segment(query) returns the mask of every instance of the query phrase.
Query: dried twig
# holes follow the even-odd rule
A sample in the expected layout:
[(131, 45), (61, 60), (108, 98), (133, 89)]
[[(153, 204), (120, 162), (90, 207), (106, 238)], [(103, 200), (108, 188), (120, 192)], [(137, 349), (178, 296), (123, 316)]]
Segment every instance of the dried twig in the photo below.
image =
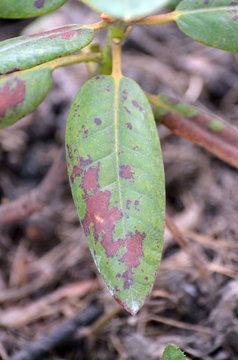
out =
[(173, 236), (175, 240), (178, 244), (191, 258), (194, 264), (204, 279), (208, 280), (210, 277), (207, 267), (207, 266), (204, 261), (201, 257), (199, 253), (190, 245), (188, 243), (182, 233), (168, 214), (166, 214), (166, 226)]
[(29, 216), (34, 213), (41, 211), (45, 205), (49, 202), (50, 198), (54, 195), (55, 191), (61, 183), (66, 173), (66, 169), (65, 154), (64, 150), (62, 149), (53, 163), (51, 167), (46, 176), (37, 188), (34, 189), (28, 193), (17, 199), (12, 201), (5, 205), (0, 206), (0, 229), (7, 225), (11, 223), (25, 218)]
[(166, 113), (161, 115), (160, 113), (155, 110), (155, 119), (159, 121), (174, 133), (194, 143), (203, 147), (220, 158), (221, 159), (234, 167), (238, 168), (238, 130), (228, 123), (210, 115), (201, 110), (198, 110), (194, 107), (184, 104), (187, 111), (197, 111), (197, 114), (190, 116), (184, 116), (180, 113), (175, 111), (173, 108), (173, 103), (171, 98), (170, 103), (171, 106), (167, 106), (158, 96), (147, 93), (149, 100), (155, 107), (161, 107), (165, 109)]
[(87, 309), (76, 316), (72, 319), (66, 322), (60, 327), (42, 338), (41, 340), (33, 342), (29, 347), (17, 353), (8, 359), (11, 360), (30, 360), (45, 359), (48, 353), (54, 349), (59, 346), (63, 346), (71, 341), (75, 333), (80, 327), (84, 326), (89, 325), (95, 321), (102, 313), (102, 309), (97, 305), (91, 305)]

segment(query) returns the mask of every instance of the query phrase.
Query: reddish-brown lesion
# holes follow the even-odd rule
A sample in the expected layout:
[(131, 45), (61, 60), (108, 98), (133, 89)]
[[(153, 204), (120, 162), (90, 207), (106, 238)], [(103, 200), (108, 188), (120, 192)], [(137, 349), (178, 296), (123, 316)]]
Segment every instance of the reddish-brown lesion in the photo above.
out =
[(25, 97), (25, 82), (20, 80), (16, 78), (14, 79), (9, 81), (2, 87), (4, 88), (0, 88), (0, 118), (4, 117), (7, 110), (11, 108), (15, 108), (24, 101)]
[(84, 192), (84, 198), (86, 202), (86, 214), (82, 222), (86, 235), (89, 235), (90, 231), (90, 227), (93, 226), (94, 236), (96, 243), (99, 239), (99, 235), (102, 234), (102, 246), (104, 247), (105, 251), (107, 257), (112, 257), (116, 255), (116, 253), (121, 245), (121, 241), (113, 242), (113, 234), (116, 224), (122, 216), (122, 212), (116, 207), (109, 209), (111, 192), (108, 190), (104, 191), (100, 191), (98, 181), (98, 177), (100, 168), (100, 164), (98, 164), (97, 167), (90, 167), (84, 175), (81, 186)]
[[(71, 184), (73, 184), (76, 178), (82, 175), (84, 170), (86, 166), (90, 165), (92, 162), (92, 160), (89, 154), (88, 154), (87, 158), (84, 158), (79, 156), (78, 159), (78, 164), (73, 166), (73, 168), (70, 177)], [(73, 156), (71, 147), (67, 144), (66, 143), (66, 147), (69, 159), (72, 161), (73, 160)]]
[(134, 172), (132, 172), (131, 166), (127, 165), (121, 165), (120, 168), (119, 174), (121, 178), (128, 179), (134, 179)]
[(114, 257), (122, 246), (125, 250), (125, 254), (117, 261), (125, 265), (126, 270), (122, 275), (117, 274), (117, 276), (121, 276), (124, 281), (124, 288), (129, 289), (134, 283), (134, 276), (133, 269), (140, 265), (140, 259), (144, 256), (143, 249), (143, 241), (146, 236), (145, 232), (141, 233), (136, 229), (134, 233), (128, 232), (123, 239), (114, 240), (114, 233), (117, 222), (122, 218), (123, 214), (119, 208), (115, 207), (110, 208), (110, 202), (111, 192), (108, 190), (104, 191), (100, 191), (99, 181), (100, 163), (98, 163), (96, 167), (90, 167), (83, 176), (81, 186), (84, 192), (83, 196), (86, 203), (86, 214), (82, 222), (86, 236), (90, 234), (91, 227), (93, 230), (95, 242), (96, 244), (100, 240), (107, 257)]

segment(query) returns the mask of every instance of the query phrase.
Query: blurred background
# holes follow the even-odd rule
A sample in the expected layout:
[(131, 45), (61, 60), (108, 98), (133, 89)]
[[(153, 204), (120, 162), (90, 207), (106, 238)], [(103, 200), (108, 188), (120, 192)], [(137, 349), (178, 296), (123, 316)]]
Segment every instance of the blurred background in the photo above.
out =
[[(182, 249), (166, 229), (163, 257), (152, 294), (141, 311), (134, 318), (127, 313), (112, 299), (94, 265), (72, 199), (66, 174), (47, 205), (41, 212), (34, 214), (28, 218), (5, 226), (0, 231), (0, 357), (4, 360), (60, 326), (66, 321), (87, 309), (91, 303), (102, 308), (100, 318), (91, 325), (76, 332), (66, 344), (51, 351), (48, 359), (57, 360), (113, 359), (152, 360), (159, 359), (165, 346), (171, 342), (184, 350), (188, 359), (238, 360), (238, 180), (237, 171), (206, 151), (173, 134), (162, 125), (158, 126), (165, 166), (167, 199), (167, 211), (178, 227), (186, 245)], [(154, 93), (162, 92), (215, 113), (237, 127), (238, 121), (238, 55), (210, 48), (191, 40), (181, 33), (175, 23), (134, 28), (123, 49), (123, 73), (137, 81), (144, 90)], [(28, 193), (41, 182), (64, 143), (65, 126), (71, 103), (81, 85), (89, 78), (86, 64), (78, 64), (56, 70), (53, 75), (54, 83), (49, 95), (33, 114), (26, 117), (13, 126), (0, 131), (0, 200), (3, 205)], [(0, 40), (18, 36), (22, 31), (30, 33), (42, 31), (70, 23), (88, 24), (98, 21), (98, 15), (76, 0), (69, 0), (65, 6), (50, 15), (37, 19), (0, 21)], [(105, 32), (96, 35), (96, 42), (103, 44)]]

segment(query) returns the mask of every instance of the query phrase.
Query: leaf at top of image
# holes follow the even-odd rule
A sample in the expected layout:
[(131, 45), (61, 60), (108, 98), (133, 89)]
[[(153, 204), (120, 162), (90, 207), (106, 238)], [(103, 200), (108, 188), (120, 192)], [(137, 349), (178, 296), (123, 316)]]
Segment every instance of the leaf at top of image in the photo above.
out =
[(0, 75), (6, 74), (17, 71), (27, 69), (63, 56), (74, 53), (86, 46), (93, 40), (94, 34), (94, 30), (78, 25), (68, 25), (37, 34), (26, 36), (21, 36), (0, 42)]
[(162, 356), (162, 360), (186, 360), (185, 356), (181, 350), (175, 346), (173, 345), (168, 345), (165, 349)]
[(206, 0), (208, 1), (200, 0), (182, 0), (176, 8), (177, 14), (176, 21), (181, 31), (182, 31), (194, 40), (201, 42), (209, 46), (223, 50), (229, 51), (238, 52), (238, 0), (230, 1), (232, 0)]
[(53, 0), (55, 1), (49, 0), (2, 0), (0, 3), (0, 18), (10, 18), (15, 19), (22, 18), (26, 18), (44, 15), (57, 9), (63, 5), (67, 0)]
[(82, 0), (87, 4), (93, 8), (97, 11), (105, 13), (109, 15), (117, 18), (129, 20), (135, 18), (143, 17), (149, 14), (166, 6), (169, 0), (151, 0), (149, 1), (141, 0), (88, 0)]
[(113, 76), (97, 76), (85, 83), (78, 93), (71, 108), (66, 129), (66, 147), (68, 171), (74, 201), (95, 262), (104, 279), (109, 290), (118, 302), (133, 315), (141, 308), (151, 291), (159, 265), (163, 246), (163, 237), (165, 222), (165, 191), (163, 162), (158, 135), (150, 105), (143, 91), (133, 80), (123, 77), (117, 79)]

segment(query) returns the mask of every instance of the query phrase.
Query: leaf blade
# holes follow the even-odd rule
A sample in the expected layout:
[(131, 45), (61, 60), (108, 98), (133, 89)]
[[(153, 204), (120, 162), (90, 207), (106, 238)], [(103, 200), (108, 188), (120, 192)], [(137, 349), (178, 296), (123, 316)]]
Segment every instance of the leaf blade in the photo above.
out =
[(165, 349), (162, 356), (162, 360), (186, 360), (185, 356), (181, 350), (173, 345), (168, 345)]
[(0, 43), (0, 75), (30, 68), (63, 56), (71, 54), (79, 50), (89, 44), (93, 39), (94, 33), (92, 29), (86, 28), (76, 25), (67, 25), (69, 26), (62, 27), (42, 33), (29, 36), (23, 36), (4, 41)]
[(181, 31), (194, 40), (201, 42), (209, 46), (217, 48), (222, 50), (238, 52), (238, 40), (237, 36), (238, 28), (238, 0), (233, 1), (227, 0), (206, 1), (200, 0), (196, 1), (190, 0), (182, 0), (176, 9), (178, 15), (176, 21)]
[[(105, 281), (110, 291), (118, 301), (129, 311), (134, 314), (142, 306), (152, 287), (161, 256), (164, 225), (164, 183), (163, 166), (157, 134), (150, 107), (142, 91), (133, 80), (122, 77), (117, 84), (112, 76), (99, 76), (92, 79), (81, 88), (71, 108), (66, 133), (66, 147), (69, 176), (74, 200), (95, 262)], [(151, 156), (150, 162), (145, 154), (149, 152)], [(87, 119), (83, 123), (81, 119)], [(147, 135), (149, 140), (145, 141)]]
[(86, 0), (85, 2), (96, 10), (117, 18), (127, 19), (127, 20), (147, 15), (156, 10), (158, 10), (164, 7), (169, 0), (150, 0), (150, 2), (146, 2), (143, 0), (131, 0), (127, 1), (115, 0), (113, 2), (109, 0)]
[(9, 0), (5, 1), (0, 1), (0, 18), (25, 18), (44, 15), (50, 12), (54, 11), (63, 5), (68, 0), (56, 0), (53, 2), (50, 0), (20, 0), (22, 1), (14, 0)]

